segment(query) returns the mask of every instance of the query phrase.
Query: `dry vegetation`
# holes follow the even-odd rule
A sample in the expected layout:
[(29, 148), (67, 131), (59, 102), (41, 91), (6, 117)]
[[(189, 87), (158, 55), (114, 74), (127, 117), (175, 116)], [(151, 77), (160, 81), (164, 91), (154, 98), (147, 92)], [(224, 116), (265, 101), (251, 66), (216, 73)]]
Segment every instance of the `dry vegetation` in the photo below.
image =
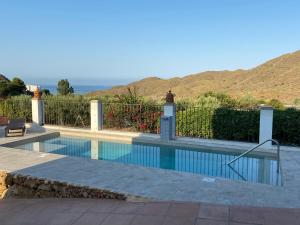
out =
[(136, 87), (140, 95), (146, 96), (155, 99), (160, 99), (164, 97), (167, 90), (172, 89), (173, 92), (176, 93), (177, 99), (188, 98), (194, 98), (208, 91), (218, 92), (222, 92), (236, 98), (246, 95), (251, 95), (258, 99), (270, 100), (271, 99), (278, 99), (287, 104), (291, 104), (296, 98), (300, 98), (300, 51), (298, 51), (293, 53), (284, 55), (269, 61), (255, 68), (248, 70), (224, 71), (209, 71), (201, 73), (189, 75), (181, 78), (162, 79), (155, 77), (151, 77), (135, 82), (131, 83), (126, 86), (113, 87), (112, 89), (104, 91), (97, 91), (90, 94), (91, 95), (110, 95), (126, 93), (127, 91), (127, 87)]

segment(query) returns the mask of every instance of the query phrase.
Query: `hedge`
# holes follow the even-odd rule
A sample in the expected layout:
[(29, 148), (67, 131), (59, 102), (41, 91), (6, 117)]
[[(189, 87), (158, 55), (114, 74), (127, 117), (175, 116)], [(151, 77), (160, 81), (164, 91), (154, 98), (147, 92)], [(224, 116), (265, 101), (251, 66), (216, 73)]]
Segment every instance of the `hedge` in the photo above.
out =
[[(251, 109), (253, 110), (242, 110), (227, 108), (218, 108), (214, 109), (210, 108), (203, 108), (191, 107), (178, 111), (176, 116), (177, 124), (177, 135), (182, 136), (188, 136), (204, 138), (211, 138), (215, 139), (239, 141), (255, 142), (259, 142), (259, 110)], [(273, 138), (278, 140), (282, 144), (289, 145), (300, 146), (300, 110), (294, 109), (286, 109), (282, 110), (274, 110), (273, 131)]]
[(300, 110), (298, 110), (290, 108), (291, 109), (281, 110), (274, 110), (273, 134), (273, 138), (278, 140), (281, 144), (300, 146)]
[(90, 127), (90, 102), (84, 99), (71, 99), (65, 100), (57, 99), (51, 98), (53, 99), (46, 99), (44, 103), (45, 113), (45, 124), (64, 126), (75, 127)]
[(31, 98), (27, 96), (22, 96), (20, 97), (14, 97), (4, 100), (0, 100), (0, 116), (5, 116), (9, 118), (10, 119), (24, 118), (27, 122), (31, 122), (32, 120), (32, 113)]

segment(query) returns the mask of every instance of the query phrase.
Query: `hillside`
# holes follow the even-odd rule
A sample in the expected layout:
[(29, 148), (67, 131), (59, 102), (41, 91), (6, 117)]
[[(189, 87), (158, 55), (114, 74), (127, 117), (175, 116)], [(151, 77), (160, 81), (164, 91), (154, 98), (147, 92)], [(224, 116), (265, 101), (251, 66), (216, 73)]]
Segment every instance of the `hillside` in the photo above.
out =
[(136, 87), (139, 94), (148, 97), (155, 99), (162, 99), (170, 88), (175, 93), (177, 99), (188, 98), (194, 98), (203, 93), (210, 91), (226, 93), (235, 98), (249, 94), (259, 99), (269, 100), (273, 98), (278, 99), (287, 104), (292, 103), (295, 98), (300, 98), (300, 51), (292, 53), (283, 55), (277, 58), (271, 60), (261, 65), (249, 70), (223, 71), (209, 71), (185, 76), (181, 78), (161, 79), (157, 77), (150, 77), (129, 84), (125, 86), (120, 86), (114, 87), (108, 90), (93, 92), (89, 94), (93, 96), (98, 95), (110, 95), (121, 94), (126, 92), (127, 87)]
[(9, 79), (2, 74), (0, 74), (0, 81), (9, 81)]

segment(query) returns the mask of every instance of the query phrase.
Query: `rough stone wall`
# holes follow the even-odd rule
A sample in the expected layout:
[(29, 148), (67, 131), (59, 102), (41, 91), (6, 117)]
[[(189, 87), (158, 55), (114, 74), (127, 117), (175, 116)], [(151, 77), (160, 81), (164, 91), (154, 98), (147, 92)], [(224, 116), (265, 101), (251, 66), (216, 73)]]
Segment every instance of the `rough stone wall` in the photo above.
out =
[(61, 182), (53, 181), (15, 174), (12, 174), (0, 171), (0, 199), (5, 198), (100, 198), (113, 199), (126, 200), (126, 196), (122, 194), (112, 192), (105, 190), (96, 189), (85, 186), (78, 186)]
[(8, 174), (4, 172), (1, 172), (0, 170), (0, 199), (2, 199), (6, 193), (8, 188), (8, 183), (10, 183), (8, 179), (9, 179), (8, 176)]

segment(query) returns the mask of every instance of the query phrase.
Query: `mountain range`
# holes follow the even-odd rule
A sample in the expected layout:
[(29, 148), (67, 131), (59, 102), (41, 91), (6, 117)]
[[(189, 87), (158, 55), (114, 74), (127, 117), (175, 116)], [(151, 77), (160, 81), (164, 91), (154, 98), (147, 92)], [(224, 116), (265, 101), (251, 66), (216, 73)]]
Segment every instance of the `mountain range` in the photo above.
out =
[(248, 70), (222, 71), (210, 71), (193, 74), (181, 77), (176, 77), (168, 79), (163, 79), (156, 77), (150, 77), (122, 86), (115, 86), (110, 89), (97, 91), (88, 94), (92, 96), (99, 95), (113, 95), (126, 93), (128, 87), (137, 89), (138, 94), (147, 97), (154, 99), (161, 99), (165, 97), (166, 92), (170, 89), (175, 93), (177, 99), (193, 99), (204, 93), (209, 91), (225, 93), (235, 98), (238, 98), (247, 95), (251, 95), (256, 98), (266, 100), (277, 99), (287, 104), (291, 104), (296, 98), (300, 99), (300, 50), (296, 52), (282, 55), (254, 68)]

